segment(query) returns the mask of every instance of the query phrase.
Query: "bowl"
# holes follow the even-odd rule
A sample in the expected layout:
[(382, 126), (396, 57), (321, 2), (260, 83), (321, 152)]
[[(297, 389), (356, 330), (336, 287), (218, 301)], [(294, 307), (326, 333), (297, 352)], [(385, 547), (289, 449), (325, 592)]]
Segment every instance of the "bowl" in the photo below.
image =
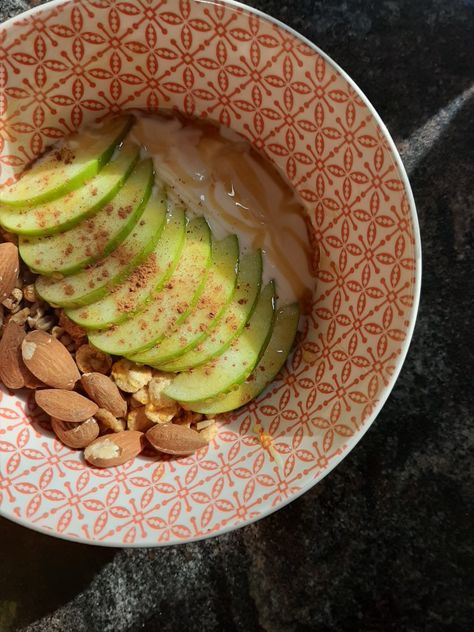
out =
[(80, 455), (55, 440), (29, 394), (16, 395), (5, 389), (0, 393), (0, 515), (34, 529), (70, 540), (113, 546), (151, 546), (185, 542), (220, 534), (264, 517), (304, 493), (331, 471), (365, 434), (391, 391), (406, 355), (415, 322), (420, 286), (420, 245), (414, 201), (400, 157), (380, 117), (353, 81), (320, 49), (287, 26), (251, 8), (232, 2), (204, 2), (196, 0), (128, 0), (124, 2), (93, 0), (83, 3), (68, 0), (50, 3), (9, 20), (0, 27), (0, 179), (4, 183), (54, 141), (79, 127), (129, 109), (175, 108), (189, 115), (212, 118), (242, 134), (283, 172), (304, 202), (313, 254), (314, 288), (309, 315), (305, 317), (297, 346), (280, 375), (257, 400), (225, 418), (213, 443), (190, 457), (175, 460), (140, 457), (120, 467), (102, 471), (87, 466)]

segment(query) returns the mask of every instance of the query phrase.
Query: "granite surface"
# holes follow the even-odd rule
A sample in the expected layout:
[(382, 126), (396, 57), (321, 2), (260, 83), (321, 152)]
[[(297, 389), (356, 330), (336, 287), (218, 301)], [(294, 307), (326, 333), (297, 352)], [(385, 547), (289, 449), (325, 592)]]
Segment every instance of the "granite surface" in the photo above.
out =
[[(0, 519), (0, 629), (54, 632), (196, 631), (347, 632), (462, 632), (474, 629), (473, 476), (474, 264), (474, 0), (254, 0), (250, 3), (295, 27), (333, 57), (359, 83), (386, 122), (405, 158), (418, 207), (423, 242), (424, 264), (422, 301), (413, 343), (397, 385), (372, 429), (335, 471), (301, 499), (261, 522), (217, 539), (184, 546), (152, 550), (110, 550), (68, 543), (35, 533)], [(0, 18), (4, 19), (35, 3), (24, 0), (0, 0)]]

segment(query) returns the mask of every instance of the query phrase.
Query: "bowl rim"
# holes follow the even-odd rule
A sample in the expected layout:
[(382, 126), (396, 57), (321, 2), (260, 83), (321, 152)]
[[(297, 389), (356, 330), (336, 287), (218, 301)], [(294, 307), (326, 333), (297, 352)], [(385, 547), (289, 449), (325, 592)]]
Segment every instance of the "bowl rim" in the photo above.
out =
[[(224, 4), (258, 16), (288, 32), (313, 50), (335, 69), (361, 98), (384, 135), (405, 189), (410, 210), (410, 217), (413, 229), (415, 268), (413, 292), (413, 305), (406, 331), (406, 336), (401, 346), (394, 370), (376, 406), (357, 433), (348, 440), (340, 454), (333, 457), (328, 466), (317, 478), (304, 485), (301, 490), (283, 501), (277, 507), (270, 507), (257, 516), (234, 525), (226, 526), (210, 533), (177, 542), (135, 543), (118, 545), (113, 542), (91, 540), (65, 535), (31, 523), (21, 518), (5, 514), (0, 507), (0, 516), (22, 526), (40, 533), (78, 544), (121, 549), (144, 548), (183, 545), (224, 535), (247, 526), (267, 517), (290, 504), (318, 484), (341, 463), (361, 440), (372, 425), (385, 404), (394, 387), (406, 358), (411, 343), (418, 314), (421, 290), (422, 266), (422, 257), (421, 238), (416, 205), (409, 179), (397, 147), (386, 125), (369, 99), (358, 85), (342, 67), (312, 41), (287, 24), (263, 11), (236, 0), (192, 0), (200, 4)], [(51, 0), (43, 4), (33, 7), (14, 16), (0, 23), (0, 29), (11, 27), (17, 21), (60, 5), (70, 3), (72, 0)]]

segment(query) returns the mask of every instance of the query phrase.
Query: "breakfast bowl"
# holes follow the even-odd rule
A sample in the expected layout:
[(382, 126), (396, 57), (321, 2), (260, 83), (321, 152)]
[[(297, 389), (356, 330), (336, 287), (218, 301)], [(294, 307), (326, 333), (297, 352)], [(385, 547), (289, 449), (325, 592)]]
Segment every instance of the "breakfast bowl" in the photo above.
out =
[[(176, 111), (187, 117), (211, 120), (245, 140), (283, 175), (303, 205), (311, 281), (293, 350), (279, 374), (255, 400), (218, 418), (218, 434), (190, 456), (176, 457), (145, 453), (123, 464), (105, 469), (90, 467), (81, 453), (58, 442), (31, 391), (15, 392), (2, 386), (0, 406), (0, 515), (53, 536), (94, 544), (116, 546), (153, 546), (187, 542), (227, 532), (268, 515), (304, 493), (331, 471), (366, 433), (392, 389), (407, 352), (417, 312), (421, 270), (420, 245), (414, 200), (400, 157), (380, 117), (353, 81), (322, 50), (283, 24), (241, 3), (187, 0), (65, 1), (47, 3), (0, 25), (0, 182), (7, 185), (51, 144), (81, 128), (129, 112)], [(290, 258), (299, 255), (288, 245)]]

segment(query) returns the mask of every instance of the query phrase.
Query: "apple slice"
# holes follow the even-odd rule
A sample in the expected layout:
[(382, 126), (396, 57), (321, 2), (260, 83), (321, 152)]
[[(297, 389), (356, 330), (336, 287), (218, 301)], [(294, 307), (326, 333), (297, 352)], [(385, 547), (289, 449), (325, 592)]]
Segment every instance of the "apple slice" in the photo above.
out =
[(276, 376), (284, 364), (291, 350), (297, 330), (299, 318), (299, 304), (290, 304), (278, 310), (276, 316), (271, 338), (263, 355), (252, 373), (247, 380), (235, 389), (224, 395), (211, 400), (196, 402), (188, 402), (186, 406), (196, 412), (209, 415), (214, 415), (231, 411), (240, 407), (257, 397)]
[(175, 376), (171, 384), (164, 389), (164, 394), (171, 398), (183, 403), (213, 398), (232, 389), (246, 380), (253, 370), (266, 346), (272, 331), (275, 306), (275, 288), (273, 280), (262, 290), (255, 309), (250, 319), (240, 335), (223, 354), (217, 357), (209, 363)]
[(195, 307), (185, 321), (171, 331), (167, 332), (162, 341), (156, 346), (148, 350), (133, 356), (130, 359), (136, 362), (153, 366), (173, 359), (193, 347), (208, 335), (209, 330), (220, 318), (235, 290), (239, 260), (239, 244), (236, 235), (232, 235), (218, 242), (212, 240), (211, 263), (205, 287)]
[(59, 280), (48, 277), (39, 277), (36, 283), (36, 289), (41, 298), (54, 306), (68, 307), (73, 306), (84, 306), (102, 298), (108, 292), (113, 292), (113, 288), (126, 278), (130, 272), (144, 260), (153, 250), (161, 234), (164, 224), (166, 212), (166, 204), (164, 190), (152, 196), (148, 202), (142, 215), (127, 238), (109, 256), (93, 265), (75, 274)]
[(68, 231), (47, 237), (27, 238), (21, 236), (19, 246), (22, 258), (32, 271), (47, 275), (59, 274), (66, 275), (73, 274), (102, 257), (106, 257), (125, 240), (139, 219), (150, 195), (153, 182), (152, 160), (148, 159), (137, 166), (114, 198), (92, 217), (85, 220)]
[(236, 288), (232, 299), (214, 328), (209, 328), (207, 336), (194, 347), (174, 360), (160, 365), (160, 369), (167, 372), (180, 372), (207, 363), (213, 358), (222, 353), (241, 332), (248, 320), (254, 308), (261, 289), (262, 271), (262, 262), (261, 251), (243, 255), (240, 261)]
[(67, 316), (76, 323), (86, 329), (103, 329), (126, 320), (141, 309), (149, 296), (154, 292), (159, 292), (174, 271), (179, 260), (185, 241), (185, 235), (186, 227), (184, 210), (168, 200), (168, 211), (163, 231), (153, 251), (140, 265), (136, 267), (125, 281), (111, 293), (100, 300), (85, 307), (66, 309)]
[(111, 329), (90, 334), (89, 341), (100, 350), (116, 355), (129, 356), (151, 347), (159, 342), (169, 329), (182, 323), (197, 303), (205, 286), (211, 259), (210, 236), (210, 229), (204, 218), (197, 218), (188, 225), (186, 233), (186, 241), (179, 261), (175, 271), (161, 291), (153, 295), (144, 310), (120, 324), (113, 326)]
[(97, 175), (84, 185), (51, 202), (47, 202), (33, 207), (1, 207), (0, 212), (0, 222), (5, 229), (13, 233), (30, 236), (45, 236), (64, 231), (71, 228), (82, 220), (94, 214), (115, 196), (118, 191), (123, 185), (139, 158), (139, 147), (130, 140), (126, 140), (124, 144), (112, 159)]
[(81, 186), (89, 179), (96, 175), (100, 170), (110, 159), (116, 147), (126, 135), (132, 125), (134, 120), (132, 116), (126, 116), (111, 120), (99, 128), (93, 128), (78, 132), (50, 150), (21, 175), (18, 181), (0, 190), (0, 204), (21, 207), (54, 200)]

